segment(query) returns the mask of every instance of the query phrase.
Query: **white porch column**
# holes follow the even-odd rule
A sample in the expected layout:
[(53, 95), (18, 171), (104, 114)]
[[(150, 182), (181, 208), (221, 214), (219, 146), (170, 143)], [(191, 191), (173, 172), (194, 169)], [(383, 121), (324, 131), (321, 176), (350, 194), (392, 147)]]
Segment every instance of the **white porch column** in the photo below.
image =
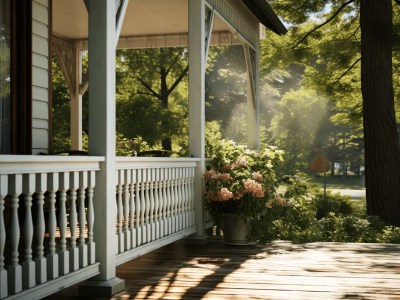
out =
[(196, 170), (194, 186), (195, 196), (195, 213), (197, 231), (195, 235), (190, 238), (190, 242), (206, 243), (207, 239), (205, 232), (204, 197), (204, 185), (202, 177), (205, 170), (205, 70), (206, 58), (205, 53), (206, 49), (205, 38), (205, 0), (188, 0), (189, 8), (189, 101), (189, 152), (191, 156), (201, 158)]
[(79, 47), (79, 43), (77, 43), (74, 48), (74, 59), (75, 67), (74, 69), (75, 73), (72, 77), (74, 80), (74, 89), (70, 92), (71, 96), (71, 119), (70, 121), (71, 127), (70, 131), (71, 135), (71, 150), (82, 150), (82, 96), (80, 93), (80, 87), (82, 75), (82, 52)]
[[(261, 95), (260, 90), (260, 48), (258, 45), (258, 48), (255, 54), (256, 55), (256, 59), (255, 64), (256, 62), (255, 69), (255, 98), (256, 108), (255, 106), (256, 112), (256, 148), (258, 152), (261, 150), (260, 137), (260, 126), (261, 122), (260, 117), (260, 105), (261, 101), (260, 96)], [(258, 44), (259, 46), (259, 41)]]
[(103, 0), (89, 0), (89, 68), (90, 72), (89, 81), (90, 90), (89, 99), (89, 155), (105, 156), (105, 161), (100, 165), (101, 169), (97, 174), (94, 195), (94, 209), (95, 213), (94, 238), (96, 245), (96, 261), (99, 261), (101, 274), (81, 286), (80, 293), (85, 296), (103, 295), (110, 296), (124, 289), (124, 281), (116, 277), (116, 263), (115, 258), (117, 241), (115, 232), (116, 200), (115, 157), (115, 132), (116, 128), (115, 105), (115, 56), (116, 14), (115, 1)]
[(255, 50), (251, 49), (249, 45), (244, 44), (244, 50), (246, 65), (247, 77), (247, 145), (249, 149), (258, 150), (260, 149), (260, 144), (259, 139), (260, 133), (259, 124), (260, 126), (259, 113), (259, 96), (258, 63), (258, 54)]

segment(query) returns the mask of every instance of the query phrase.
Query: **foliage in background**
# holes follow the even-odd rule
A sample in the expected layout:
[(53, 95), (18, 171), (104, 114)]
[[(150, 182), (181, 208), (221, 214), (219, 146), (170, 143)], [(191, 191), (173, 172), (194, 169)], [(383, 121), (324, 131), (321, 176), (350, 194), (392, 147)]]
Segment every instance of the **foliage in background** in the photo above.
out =
[[(181, 147), (187, 146), (188, 106), (187, 87), (188, 57), (186, 48), (159, 48), (155, 49), (135, 49), (117, 50), (117, 130), (130, 139), (139, 136), (144, 137), (149, 144), (153, 146), (158, 145), (166, 150), (181, 151)], [(178, 144), (178, 149), (172, 149), (174, 144)]]
[(52, 104), (52, 108), (53, 120), (55, 120), (52, 125), (52, 138), (53, 136), (52, 145), (52, 151), (57, 152), (69, 150), (71, 146), (70, 135), (70, 95), (62, 73), (54, 56), (53, 58), (52, 63), (52, 86), (53, 88), (52, 93), (53, 99)]
[(355, 203), (350, 201), (349, 197), (338, 194), (328, 193), (326, 196), (316, 188), (308, 184), (298, 176), (288, 176), (279, 182), (287, 184), (287, 189), (285, 193), (276, 196), (267, 203), (267, 210), (259, 221), (258, 236), (262, 241), (274, 240), (278, 239), (285, 240), (290, 240), (297, 243), (326, 241), (331, 242), (369, 242), (392, 243), (400, 243), (400, 227), (386, 226), (377, 216), (370, 216), (366, 214), (365, 204)]
[(314, 142), (322, 127), (326, 126), (327, 108), (326, 100), (318, 95), (314, 90), (300, 89), (298, 90), (292, 90), (284, 94), (277, 107), (277, 112), (272, 120), (271, 128), (272, 138), (272, 143), (279, 146), (285, 153), (285, 160), (283, 170), (284, 174), (294, 174), (298, 171), (302, 171), (308, 167), (310, 154), (314, 148)]
[(247, 114), (246, 110), (247, 100), (246, 96), (247, 92), (246, 87), (246, 69), (243, 46), (241, 45), (233, 45), (231, 46), (214, 46), (210, 47), (207, 67), (206, 72), (206, 89), (205, 93), (206, 103), (206, 122), (219, 122), (220, 134), (224, 139), (233, 140), (239, 143), (245, 143), (247, 136)]

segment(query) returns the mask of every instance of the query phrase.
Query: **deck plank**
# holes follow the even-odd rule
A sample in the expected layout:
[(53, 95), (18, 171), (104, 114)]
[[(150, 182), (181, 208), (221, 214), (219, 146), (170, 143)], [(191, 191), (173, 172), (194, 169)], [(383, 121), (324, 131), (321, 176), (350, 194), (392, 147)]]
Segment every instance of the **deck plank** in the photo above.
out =
[[(117, 276), (126, 280), (126, 290), (111, 299), (400, 299), (400, 245), (374, 244), (325, 243), (293, 244), (281, 241), (251, 246), (237, 247), (227, 246), (219, 239), (212, 239), (208, 246), (190, 246), (181, 241), (166, 246), (122, 265), (117, 268)], [(55, 294), (48, 299), (78, 299), (77, 287), (73, 287)]]

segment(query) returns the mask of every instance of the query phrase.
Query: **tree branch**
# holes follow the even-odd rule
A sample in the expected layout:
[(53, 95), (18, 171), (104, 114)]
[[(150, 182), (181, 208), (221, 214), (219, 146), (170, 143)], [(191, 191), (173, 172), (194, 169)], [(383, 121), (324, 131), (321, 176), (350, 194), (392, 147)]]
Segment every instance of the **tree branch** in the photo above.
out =
[(361, 57), (359, 57), (344, 73), (336, 80), (332, 83), (334, 84), (338, 83), (355, 65), (360, 61), (361, 61)]
[(140, 91), (138, 91), (134, 94), (138, 95), (142, 95), (155, 96), (153, 93), (144, 92)]
[[(314, 28), (301, 38), (292, 48), (293, 49), (297, 47), (300, 44), (311, 34), (321, 28), (327, 24), (332, 20), (348, 5), (354, 2), (356, 0), (350, 0), (342, 4), (342, 6), (330, 17), (324, 22)], [(400, 0), (396, 0), (396, 1), (400, 1)]]
[(186, 66), (186, 67), (175, 81), (168, 90), (168, 94), (169, 96), (172, 92), (184, 77), (188, 72), (189, 68), (189, 66)]
[(136, 79), (151, 93), (149, 94), (161, 100), (161, 95), (160, 95), (151, 88), (150, 85), (149, 85), (140, 78), (137, 77)]
[(173, 60), (173, 61), (170, 65), (166, 71), (166, 75), (168, 75), (170, 72), (172, 68), (179, 60), (182, 55), (182, 51), (179, 51), (176, 56)]

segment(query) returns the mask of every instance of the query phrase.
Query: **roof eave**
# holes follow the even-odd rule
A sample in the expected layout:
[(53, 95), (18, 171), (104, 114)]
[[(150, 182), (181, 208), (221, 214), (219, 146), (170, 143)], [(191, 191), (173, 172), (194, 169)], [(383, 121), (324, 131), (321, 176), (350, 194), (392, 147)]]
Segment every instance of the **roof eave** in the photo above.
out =
[(266, 1), (267, 0), (242, 0), (243, 2), (253, 14), (259, 21), (261, 23), (268, 28), (279, 35), (283, 35), (287, 33), (287, 29)]

